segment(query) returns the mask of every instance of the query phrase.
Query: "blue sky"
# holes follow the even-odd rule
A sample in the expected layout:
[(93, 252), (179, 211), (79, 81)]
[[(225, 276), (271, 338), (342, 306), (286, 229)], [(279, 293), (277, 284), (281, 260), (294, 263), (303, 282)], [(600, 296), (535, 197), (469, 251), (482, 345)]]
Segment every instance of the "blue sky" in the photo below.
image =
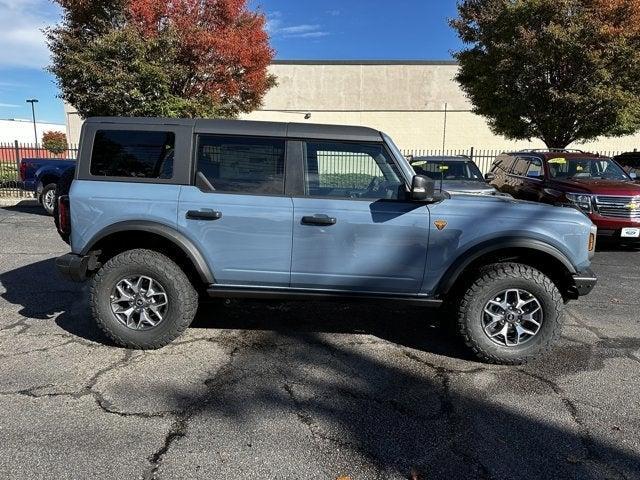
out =
[[(321, 0), (249, 0), (251, 7), (260, 9), (267, 15), (269, 31), (277, 59), (427, 59), (432, 60), (451, 59), (450, 52), (461, 45), (447, 24), (447, 18), (455, 15), (455, 0)], [(38, 120), (64, 123), (64, 116), (61, 102), (57, 97), (58, 92), (53, 79), (44, 69), (48, 62), (48, 55), (41, 29), (59, 21), (59, 11), (50, 0), (0, 0), (0, 118), (30, 118), (31, 110), (25, 99), (35, 97), (40, 101), (36, 106)]]

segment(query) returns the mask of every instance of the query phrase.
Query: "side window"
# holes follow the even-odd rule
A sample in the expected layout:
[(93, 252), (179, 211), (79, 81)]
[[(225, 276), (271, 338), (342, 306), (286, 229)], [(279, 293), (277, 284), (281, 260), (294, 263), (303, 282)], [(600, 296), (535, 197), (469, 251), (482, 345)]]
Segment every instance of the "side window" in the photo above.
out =
[(510, 173), (511, 168), (514, 162), (514, 158), (509, 156), (505, 156), (497, 157), (491, 169), (491, 173), (499, 174), (503, 172), (507, 174)]
[(532, 178), (543, 178), (544, 174), (542, 163), (540, 159), (535, 158), (531, 158), (530, 161), (527, 172), (527, 177)]
[(309, 196), (346, 198), (381, 199), (398, 199), (404, 189), (404, 183), (397, 168), (382, 145), (378, 144), (361, 144), (341, 142), (310, 142), (306, 144), (305, 167), (305, 194)]
[(173, 175), (173, 163), (175, 143), (175, 133), (169, 132), (124, 130), (98, 130), (95, 135), (92, 151), (90, 169), (91, 175), (95, 176), (144, 178), (159, 179), (170, 179)]
[(511, 174), (519, 176), (524, 176), (527, 171), (529, 163), (528, 159), (521, 157), (517, 157), (513, 165), (511, 170)]
[(285, 141), (281, 139), (250, 137), (238, 137), (206, 135), (200, 135), (198, 143), (197, 172), (204, 176), (216, 192), (241, 193), (271, 195), (280, 195), (284, 194)]

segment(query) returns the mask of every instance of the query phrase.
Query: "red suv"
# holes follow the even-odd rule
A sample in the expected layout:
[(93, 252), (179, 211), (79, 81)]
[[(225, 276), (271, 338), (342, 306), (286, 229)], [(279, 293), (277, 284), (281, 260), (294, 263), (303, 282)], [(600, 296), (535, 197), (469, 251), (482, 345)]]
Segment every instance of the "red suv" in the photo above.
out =
[(640, 186), (612, 159), (594, 154), (571, 150), (529, 150), (502, 154), (495, 159), (490, 172), (486, 176), (487, 180), (500, 191), (511, 195), (515, 198), (557, 205), (573, 205), (581, 209), (598, 228), (598, 234), (625, 240), (640, 239)]

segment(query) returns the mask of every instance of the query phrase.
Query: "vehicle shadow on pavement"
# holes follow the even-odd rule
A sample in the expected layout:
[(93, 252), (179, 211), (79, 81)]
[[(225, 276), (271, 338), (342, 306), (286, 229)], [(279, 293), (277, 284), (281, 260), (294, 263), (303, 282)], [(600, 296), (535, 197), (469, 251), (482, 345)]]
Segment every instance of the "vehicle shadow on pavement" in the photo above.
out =
[[(202, 302), (191, 328), (254, 330), (269, 330), (289, 333), (304, 332), (369, 334), (407, 347), (458, 358), (470, 358), (457, 339), (441, 326), (442, 314), (436, 309), (379, 303), (369, 304), (363, 302), (347, 303), (321, 302), (272, 302), (243, 300), (224, 302)], [(46, 320), (56, 317), (56, 323), (67, 332), (85, 339), (109, 345), (114, 345), (95, 325), (91, 318), (87, 301), (87, 286), (62, 279), (57, 272), (53, 258), (28, 265), (0, 274), (0, 280), (6, 291), (0, 295), (7, 302), (20, 306), (19, 313), (25, 317)]]
[(598, 240), (596, 248), (596, 252), (636, 252), (640, 251), (640, 242), (626, 243), (622, 243), (618, 240)]
[[(546, 380), (535, 368), (502, 367), (454, 362), (407, 348), (391, 348), (365, 340), (351, 342), (318, 332), (263, 331), (249, 335), (221, 335), (215, 343), (232, 351), (230, 362), (206, 379), (207, 392), (189, 397), (183, 390), (163, 392), (184, 415), (180, 423), (185, 438), (178, 438), (163, 462), (181, 461), (202, 466), (203, 458), (214, 457), (208, 449), (214, 445), (228, 452), (244, 451), (236, 462), (233, 453), (227, 453), (236, 464), (256, 456), (262, 467), (276, 466), (267, 478), (294, 478), (276, 473), (279, 462), (300, 467), (301, 479), (306, 466), (324, 465), (327, 479), (347, 475), (352, 478), (470, 479), (631, 478), (640, 462), (639, 456), (604, 436), (597, 436), (585, 429), (583, 406), (565, 395), (553, 381)], [(271, 421), (279, 433), (277, 453), (292, 451), (292, 458), (274, 458), (272, 446), (263, 446), (261, 434)], [(203, 461), (211, 472), (216, 466), (214, 459)], [(309, 448), (314, 455), (304, 457)]]
[(112, 344), (95, 325), (91, 320), (87, 303), (86, 285), (72, 282), (63, 279), (59, 274), (55, 266), (55, 262), (53, 258), (20, 267), (0, 274), (0, 283), (5, 291), (0, 294), (0, 298), (9, 303), (20, 307), (18, 311), (25, 319), (50, 320), (55, 317), (55, 321), (61, 328), (69, 333), (88, 340), (110, 345)]
[(473, 359), (448, 323), (454, 320), (439, 309), (406, 305), (390, 302), (345, 302), (323, 301), (279, 302), (242, 300), (225, 302), (203, 302), (191, 327), (200, 328), (274, 331), (286, 334), (309, 333), (327, 333), (372, 335), (381, 339), (406, 347), (449, 357), (469, 360)]
[[(136, 368), (119, 380), (122, 390), (160, 401), (177, 418), (158, 454), (164, 470), (181, 461), (213, 473), (223, 467), (211, 448), (226, 450), (234, 469), (256, 460), (272, 474), (262, 478), (292, 478), (280, 464), (299, 466), (301, 479), (306, 469), (320, 464), (330, 479), (343, 474), (356, 478), (396, 478), (449, 479), (636, 478), (640, 457), (611, 437), (611, 432), (589, 431), (587, 419), (593, 410), (565, 393), (552, 367), (574, 361), (560, 348), (537, 365), (526, 367), (500, 367), (447, 359), (465, 357), (458, 345), (438, 328), (439, 312), (418, 307), (318, 302), (275, 303), (238, 301), (227, 304), (203, 304), (193, 325), (194, 329), (212, 329), (210, 336), (185, 341), (204, 341), (230, 352), (228, 362), (213, 368), (199, 389), (186, 390), (169, 382), (159, 384), (156, 391), (136, 376)], [(57, 316), (55, 322), (67, 332), (89, 340), (107, 343), (90, 320), (83, 286), (57, 279), (53, 258), (0, 273), (3, 300), (19, 307), (22, 316), (45, 321)], [(268, 428), (277, 429), (277, 446), (268, 443)], [(176, 360), (155, 356), (158, 365)], [(177, 342), (171, 348), (190, 348)], [(357, 334), (371, 334), (382, 341)], [(290, 451), (294, 456), (278, 458)]]
[(0, 207), (0, 209), (4, 210), (8, 212), (25, 213), (34, 215), (48, 217), (49, 215), (45, 211), (41, 205), (37, 204), (35, 200), (24, 200), (13, 206), (6, 206)]

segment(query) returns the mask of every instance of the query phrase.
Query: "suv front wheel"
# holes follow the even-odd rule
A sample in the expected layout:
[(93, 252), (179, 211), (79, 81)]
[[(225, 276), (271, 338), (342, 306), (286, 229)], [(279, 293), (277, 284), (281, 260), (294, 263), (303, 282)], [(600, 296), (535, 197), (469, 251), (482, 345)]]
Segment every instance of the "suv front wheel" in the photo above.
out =
[(458, 328), (465, 342), (481, 360), (493, 363), (506, 364), (522, 364), (535, 358), (550, 348), (560, 335), (562, 319), (563, 298), (555, 284), (543, 273), (530, 266), (514, 263), (503, 263), (486, 266), (464, 294), (457, 313)]
[(90, 303), (93, 316), (97, 324), (109, 338), (123, 347), (139, 349), (155, 349), (166, 345), (183, 333), (193, 320), (198, 306), (198, 295), (185, 274), (177, 264), (163, 254), (150, 250), (136, 249), (123, 252), (109, 259), (98, 271), (93, 278), (90, 291)]

